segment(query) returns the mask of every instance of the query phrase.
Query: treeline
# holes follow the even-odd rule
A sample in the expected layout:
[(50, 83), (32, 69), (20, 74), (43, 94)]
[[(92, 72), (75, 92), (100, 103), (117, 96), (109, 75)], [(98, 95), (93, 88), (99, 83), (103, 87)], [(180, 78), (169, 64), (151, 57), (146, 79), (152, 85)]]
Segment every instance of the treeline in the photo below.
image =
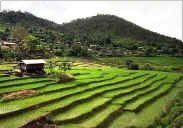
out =
[(4, 11), (0, 13), (0, 38), (1, 42), (6, 41), (13, 41), (17, 43), (16, 49), (8, 49), (0, 48), (0, 57), (3, 58), (17, 58), (15, 59), (38, 57), (47, 57), (56, 55), (61, 56), (100, 56), (153, 56), (162, 55), (183, 56), (183, 43), (179, 40), (161, 35), (142, 28), (121, 18), (111, 15), (99, 15), (88, 18), (75, 20), (69, 23), (64, 24), (60, 25), (55, 23), (35, 16), (27, 12)]

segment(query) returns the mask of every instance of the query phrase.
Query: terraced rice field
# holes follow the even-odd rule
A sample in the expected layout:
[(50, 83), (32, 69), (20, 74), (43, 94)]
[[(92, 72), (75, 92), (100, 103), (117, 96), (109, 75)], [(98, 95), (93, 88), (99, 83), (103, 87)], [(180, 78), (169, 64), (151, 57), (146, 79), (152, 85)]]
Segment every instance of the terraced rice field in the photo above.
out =
[[(158, 118), (160, 118), (164, 111), (164, 107), (175, 97), (178, 90), (183, 82), (183, 76), (179, 74), (154, 71), (133, 71), (111, 67), (103, 66), (95, 64), (89, 64), (77, 63), (68, 73), (73, 74), (76, 78), (76, 80), (68, 83), (56, 83), (53, 79), (45, 77), (43, 78), (33, 78), (27, 77), (23, 78), (11, 77), (6, 77), (0, 76), (0, 128), (18, 128), (26, 125), (31, 122), (44, 117), (49, 124), (55, 124), (60, 128), (113, 128), (127, 128), (131, 127), (144, 128), (150, 126)], [(15, 92), (22, 90), (33, 90), (37, 92), (33, 95), (29, 96), (23, 98), (19, 97), (15, 99), (5, 100), (4, 101), (3, 96), (8, 93)]]

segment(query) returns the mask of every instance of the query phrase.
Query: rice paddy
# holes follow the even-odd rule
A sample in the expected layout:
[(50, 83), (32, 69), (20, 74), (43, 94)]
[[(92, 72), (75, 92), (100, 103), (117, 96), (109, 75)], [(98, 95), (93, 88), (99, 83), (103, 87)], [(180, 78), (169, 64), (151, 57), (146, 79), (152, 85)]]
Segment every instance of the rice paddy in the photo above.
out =
[[(170, 101), (174, 99), (183, 82), (183, 75), (176, 73), (153, 71), (148, 71), (138, 70), (134, 71), (125, 69), (120, 69), (113, 67), (104, 66), (96, 64), (82, 63), (75, 63), (72, 69), (67, 72), (75, 76), (76, 80), (65, 83), (56, 83), (54, 79), (46, 77), (35, 78), (27, 77), (20, 78), (13, 76), (10, 77), (0, 76), (0, 128), (17, 128), (22, 127), (29, 123), (38, 119), (43, 118), (48, 123), (55, 124), (60, 128), (130, 128), (128, 127), (144, 128), (148, 127), (159, 118), (160, 118), (164, 110), (163, 107), (167, 105)], [(33, 95), (23, 97), (19, 97), (15, 99), (6, 100), (2, 99), (4, 95), (19, 91), (22, 90), (33, 90), (37, 92)]]

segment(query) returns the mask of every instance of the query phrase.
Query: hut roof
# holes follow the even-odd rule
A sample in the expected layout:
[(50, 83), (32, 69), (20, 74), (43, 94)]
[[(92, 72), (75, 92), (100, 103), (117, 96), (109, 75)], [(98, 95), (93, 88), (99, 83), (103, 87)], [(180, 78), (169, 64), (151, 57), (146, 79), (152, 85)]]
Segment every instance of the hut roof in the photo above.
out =
[(26, 64), (42, 64), (47, 63), (42, 59), (33, 59), (29, 60), (22, 60), (21, 62), (25, 63)]
[(16, 43), (8, 42), (4, 41), (3, 44), (6, 45), (16, 45)]

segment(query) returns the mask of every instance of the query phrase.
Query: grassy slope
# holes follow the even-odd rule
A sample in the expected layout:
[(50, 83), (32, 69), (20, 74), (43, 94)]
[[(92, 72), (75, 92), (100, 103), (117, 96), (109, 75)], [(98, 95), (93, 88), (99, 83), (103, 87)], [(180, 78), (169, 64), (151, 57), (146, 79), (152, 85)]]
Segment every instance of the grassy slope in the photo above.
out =
[[(161, 77), (165, 75), (171, 76), (175, 76), (177, 79), (178, 74), (174, 73), (161, 73), (157, 71), (131, 71), (123, 69), (112, 68), (106, 67), (90, 68), (92, 67), (90, 64), (89, 68), (81, 66), (80, 64), (72, 70), (67, 72), (72, 74), (80, 72), (81, 74), (77, 76), (77, 77), (80, 82), (84, 81), (88, 81), (91, 76), (91, 81), (108, 78), (114, 76), (117, 74), (121, 76), (110, 80), (103, 81), (99, 81), (95, 83), (87, 84), (81, 86), (77, 85), (77, 80), (72, 83), (74, 84), (58, 84), (53, 87), (49, 86), (41, 87), (38, 91), (44, 94), (33, 97), (11, 101), (9, 102), (5, 102), (0, 105), (0, 112), (4, 113), (21, 109), (25, 111), (17, 113), (16, 115), (6, 116), (9, 118), (0, 118), (0, 123), (2, 128), (15, 128), (27, 123), (32, 120), (51, 113), (53, 110), (58, 109), (62, 110), (63, 108), (73, 104), (74, 102), (79, 101), (79, 105), (73, 106), (70, 109), (69, 106), (66, 112), (55, 117), (56, 120), (62, 119), (63, 120), (76, 117), (90, 111), (94, 108), (104, 104), (110, 99), (105, 100), (105, 98), (100, 98), (92, 101), (91, 97), (97, 94), (107, 94), (107, 92), (114, 92), (109, 95), (112, 97), (117, 94), (115, 94), (115, 90), (121, 89), (121, 92), (118, 92), (119, 94), (128, 92), (129, 90), (133, 91), (139, 87), (132, 84), (142, 81), (140, 84), (140, 91), (144, 90), (144, 84), (146, 83), (148, 87), (148, 82), (142, 82), (147, 78), (148, 74), (142, 78), (138, 78), (128, 81), (120, 83), (114, 83), (127, 78), (132, 78), (132, 76), (136, 76), (141, 75), (147, 73), (153, 75), (158, 73)], [(149, 121), (152, 123), (156, 117), (160, 117), (162, 110), (160, 105), (169, 100), (169, 99), (165, 99), (160, 102), (158, 100), (149, 105), (144, 108), (142, 113), (137, 114), (129, 112), (124, 113), (112, 123), (111, 127), (118, 128), (121, 126), (127, 127), (128, 125), (133, 126), (142, 126), (144, 127), (150, 125)], [(70, 124), (70, 123), (61, 126), (67, 128), (79, 127), (77, 128), (84, 127), (89, 128), (97, 126), (108, 118), (111, 114), (119, 109), (122, 105), (107, 104), (101, 111), (95, 112), (91, 115), (87, 115), (85, 119), (80, 121), (75, 124)], [(42, 106), (37, 105), (37, 107), (29, 110), (29, 109), (24, 110), (28, 106), (37, 104), (38, 102), (40, 103), (49, 99), (51, 100), (55, 98), (74, 93), (73, 94), (73, 95), (65, 97), (57, 101), (50, 104), (46, 104)], [(7, 88), (1, 92), (8, 90), (8, 86), (13, 90), (19, 90), (14, 85), (24, 83), (26, 82), (22, 80), (18, 80), (15, 82), (11, 81), (3, 82), (0, 85)], [(125, 124), (125, 122), (119, 119), (125, 120), (129, 119), (134, 120), (134, 124), (132, 123)], [(151, 117), (146, 117), (151, 110), (155, 114)], [(176, 93), (176, 91), (167, 94), (170, 95), (171, 93), (170, 100)], [(100, 76), (104, 72), (110, 74), (103, 74), (104, 76), (100, 78), (94, 78)], [(148, 109), (152, 104), (156, 104), (152, 109)], [(136, 74), (132, 74), (128, 76), (128, 74), (133, 72), (137, 72)], [(25, 81), (31, 82), (33, 81), (31, 79)], [(89, 73), (90, 74), (82, 75), (82, 73)], [(172, 80), (169, 77), (168, 82)], [(26, 84), (27, 87), (32, 85)], [(82, 92), (80, 93), (74, 94), (76, 92)], [(100, 99), (104, 103), (100, 103)], [(96, 106), (92, 103), (96, 102)], [(88, 105), (87, 103), (91, 103), (92, 105)], [(82, 64), (82, 65), (87, 66), (87, 64)], [(83, 107), (82, 111), (79, 110)], [(3, 77), (2, 80), (6, 80)], [(111, 83), (108, 85), (105, 83)], [(68, 114), (68, 117), (64, 116)], [(152, 81), (151, 79), (148, 81)], [(47, 92), (52, 91), (49, 93)]]
[(159, 70), (172, 71), (172, 68), (180, 68), (182, 72), (183, 70), (183, 57), (174, 57), (163, 56), (159, 57), (115, 57), (103, 58), (99, 58), (100, 61), (106, 63), (110, 63), (120, 65), (125, 65), (126, 60), (130, 60), (129, 59), (134, 61), (134, 62), (139, 64), (141, 68), (142, 66), (143, 68), (143, 65), (147, 64), (147, 63), (151, 65), (155, 70)]

